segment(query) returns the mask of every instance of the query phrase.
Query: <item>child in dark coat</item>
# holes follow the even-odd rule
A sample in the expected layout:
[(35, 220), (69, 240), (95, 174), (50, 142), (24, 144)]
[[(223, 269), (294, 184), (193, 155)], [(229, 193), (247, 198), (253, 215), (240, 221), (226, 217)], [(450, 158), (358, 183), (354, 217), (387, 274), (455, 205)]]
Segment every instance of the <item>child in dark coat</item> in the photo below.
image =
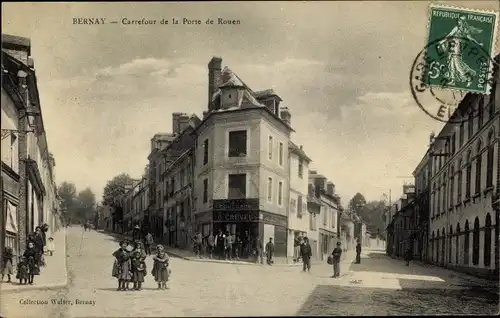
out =
[(132, 261), (132, 273), (133, 289), (136, 290), (141, 290), (142, 288), (142, 284), (144, 281), (144, 277), (146, 276), (147, 270), (146, 266), (145, 259), (142, 255), (141, 251), (137, 251), (134, 253), (134, 257)]
[(21, 285), (28, 283), (29, 277), (29, 269), (27, 261), (25, 257), (21, 256), (17, 265), (17, 269), (16, 278), (20, 280), (19, 281)]
[(118, 286), (117, 290), (121, 291), (128, 290), (129, 282), (131, 278), (131, 247), (125, 240), (120, 243), (120, 249), (116, 250), (112, 255), (116, 258), (113, 266), (112, 276), (118, 278)]
[(8, 278), (7, 282), (11, 282), (11, 276), (13, 273), (13, 251), (11, 247), (5, 247), (5, 249), (2, 255), (2, 282), (6, 274)]
[(34, 276), (36, 275), (40, 275), (39, 260), (38, 250), (36, 248), (34, 243), (32, 242), (28, 242), (28, 247), (25, 251), (23, 255), (27, 262), (28, 266), (29, 275), (28, 284), (33, 284), (34, 282)]

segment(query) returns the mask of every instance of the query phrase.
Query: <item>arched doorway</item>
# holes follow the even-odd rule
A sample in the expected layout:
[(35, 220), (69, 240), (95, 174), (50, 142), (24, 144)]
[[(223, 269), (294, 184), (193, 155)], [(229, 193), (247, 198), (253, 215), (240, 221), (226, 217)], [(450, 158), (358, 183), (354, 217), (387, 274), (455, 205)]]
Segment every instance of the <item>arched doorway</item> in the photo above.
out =
[(486, 267), (490, 267), (491, 263), (491, 237), (492, 231), (491, 216), (489, 212), (486, 216), (485, 222), (484, 239), (483, 260), (484, 266)]
[(469, 228), (469, 223), (467, 219), (465, 223), (464, 234), (464, 243), (463, 248), (464, 258), (463, 263), (464, 265), (468, 265), (469, 263), (469, 238), (469, 234), (470, 229)]
[(448, 236), (449, 234), (449, 238), (448, 243), (449, 243), (448, 250), (448, 263), (452, 263), (452, 247), (453, 231), (453, 227), (450, 225), (449, 231)]
[(440, 233), (439, 228), (436, 233), (436, 243), (435, 247), (436, 253), (436, 257), (434, 261), (435, 263), (439, 263), (439, 254), (440, 246), (439, 242), (440, 238)]
[(460, 234), (461, 236), (460, 229), (460, 223), (457, 223), (456, 232), (456, 242), (455, 247), (456, 245), (455, 252), (455, 261), (456, 265), (459, 265), (460, 263), (460, 257), (459, 259), (460, 251)]
[(478, 265), (479, 263), (479, 259), (480, 239), (479, 218), (477, 216), (474, 221), (473, 233), (472, 252), (472, 264), (474, 265)]

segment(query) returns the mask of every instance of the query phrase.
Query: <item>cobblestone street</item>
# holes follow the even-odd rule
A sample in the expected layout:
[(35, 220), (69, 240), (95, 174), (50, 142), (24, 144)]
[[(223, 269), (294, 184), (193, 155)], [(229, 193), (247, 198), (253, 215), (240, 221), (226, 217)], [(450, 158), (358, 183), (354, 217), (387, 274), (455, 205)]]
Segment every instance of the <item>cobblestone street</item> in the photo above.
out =
[[(115, 280), (111, 276), (112, 252), (119, 246), (113, 237), (96, 231), (82, 233), (81, 227), (68, 228), (68, 265), (70, 284), (68, 288), (54, 291), (27, 291), (5, 295), (2, 299), (2, 313), (8, 317), (53, 317), (170, 316), (307, 315), (380, 315), (425, 314), (492, 314), (498, 312), (498, 298), (468, 287), (471, 283), (457, 276), (443, 277), (438, 270), (425, 268), (419, 265), (404, 266), (403, 262), (390, 259), (381, 254), (369, 251), (363, 255), (362, 264), (351, 264), (348, 258), (342, 265), (342, 276), (338, 279), (330, 279), (331, 269), (328, 265), (316, 265), (310, 274), (301, 272), (301, 267), (278, 267), (208, 263), (189, 261), (173, 258), (171, 262), (172, 276), (168, 290), (158, 291), (151, 275), (146, 276), (145, 288), (141, 291), (117, 292)], [(76, 305), (76, 299), (84, 301), (93, 301), (95, 305)], [(50, 304), (19, 304), (28, 301), (48, 301)], [(51, 305), (51, 300), (68, 301), (68, 304)], [(148, 258), (148, 272), (153, 262)]]

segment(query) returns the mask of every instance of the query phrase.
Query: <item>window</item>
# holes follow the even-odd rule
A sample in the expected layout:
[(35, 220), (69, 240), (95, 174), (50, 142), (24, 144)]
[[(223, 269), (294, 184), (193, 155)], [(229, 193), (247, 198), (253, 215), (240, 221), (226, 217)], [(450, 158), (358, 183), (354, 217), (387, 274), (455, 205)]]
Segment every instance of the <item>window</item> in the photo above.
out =
[(171, 197), (175, 192), (176, 191), (175, 184), (175, 180), (173, 176), (171, 179)]
[(313, 213), (309, 213), (310, 219), (309, 217), (310, 225), (310, 230), (316, 230), (317, 226), (316, 228), (316, 215)]
[(268, 159), (271, 160), (272, 160), (273, 154), (273, 137), (271, 136), (269, 136), (268, 143)]
[(432, 215), (433, 217), (436, 213), (436, 196), (437, 194), (436, 189), (436, 185), (434, 182), (433, 186), (432, 197), (432, 203), (431, 201), (432, 209)]
[(483, 263), (485, 267), (489, 267), (491, 264), (491, 242), (492, 236), (491, 215), (488, 213), (486, 217), (485, 223), (484, 242), (484, 244)]
[(454, 154), (456, 150), (456, 135), (454, 132), (451, 139), (451, 153)]
[(475, 192), (476, 194), (480, 193), (481, 189), (482, 166), (482, 154), (481, 150), (482, 146), (481, 140), (478, 141), (477, 150), (476, 163), (475, 188)]
[(451, 166), (450, 171), (450, 187), (449, 206), (452, 207), (454, 202), (454, 178), (455, 180), (454, 172), (454, 168), (455, 167)]
[(208, 201), (208, 179), (204, 179), (203, 182), (203, 203), (207, 203)]
[(185, 173), (184, 169), (181, 169), (180, 174), (180, 187), (183, 188), (185, 184)]
[(460, 160), (457, 167), (458, 171), (457, 190), (457, 203), (460, 203), (462, 199), (462, 181), (463, 183), (462, 176), (462, 160)]
[(477, 265), (479, 264), (479, 260), (480, 240), (480, 234), (479, 221), (478, 217), (476, 217), (474, 223), (473, 231), (472, 254), (472, 263), (473, 265)]
[(484, 115), (484, 96), (482, 96), (479, 98), (478, 105), (478, 130), (482, 127), (484, 119), (483, 117)]
[(235, 199), (246, 198), (246, 174), (230, 174), (228, 177), (228, 199)]
[(300, 218), (302, 216), (303, 210), (302, 196), (299, 195), (297, 199), (297, 214)]
[(301, 159), (299, 159), (298, 168), (298, 176), (301, 178), (303, 178), (303, 160)]
[(461, 147), (463, 145), (464, 141), (464, 122), (461, 122), (459, 130), (459, 147)]
[(229, 132), (229, 149), (228, 156), (231, 157), (243, 157), (247, 155), (247, 132), (246, 130), (243, 130), (239, 131), (233, 131)]
[(281, 141), (279, 144), (279, 165), (282, 166), (284, 165), (284, 149), (283, 144)]
[(471, 158), (471, 152), (470, 149), (467, 155), (467, 159), (466, 176), (466, 192), (465, 194), (466, 198), (470, 198), (471, 188), (472, 167)]
[(290, 209), (293, 214), (296, 210), (296, 201), (295, 199), (291, 199), (290, 202)]
[(208, 162), (208, 158), (209, 144), (209, 140), (207, 139), (205, 139), (203, 145), (204, 149), (203, 150), (203, 165), (206, 165)]
[(469, 141), (472, 137), (473, 133), (473, 121), (474, 117), (472, 111), (469, 115), (468, 120), (468, 139)]
[(279, 181), (278, 186), (278, 205), (281, 206), (282, 206), (283, 202), (282, 203), (283, 199), (283, 182), (281, 181)]
[[(489, 118), (487, 119), (491, 120), (494, 116), (495, 110), (495, 103), (494, 103), (492, 98), (490, 97), (488, 111), (489, 114), (488, 115)], [(490, 96), (494, 96), (495, 96), (493, 90), (490, 94)], [(495, 85), (493, 89), (494, 91), (495, 87)]]
[(268, 179), (267, 194), (267, 198), (268, 202), (272, 202), (272, 196), (273, 184), (273, 180), (270, 176)]
[(447, 203), (447, 176), (445, 172), (443, 175), (443, 184), (442, 193), (443, 197), (442, 208), (443, 209), (442, 212), (444, 212), (446, 211)]
[(323, 206), (320, 209), (320, 213), (323, 217), (323, 225), (326, 226), (327, 224), (327, 208)]
[(441, 207), (441, 189), (440, 180), (438, 180), (437, 198), (437, 202), (436, 215), (439, 215), (441, 211), (440, 209)]
[(493, 132), (494, 131), (491, 131), (488, 136), (488, 140), (487, 161), (487, 170), (486, 187), (492, 187), (493, 185), (493, 175), (494, 155)]

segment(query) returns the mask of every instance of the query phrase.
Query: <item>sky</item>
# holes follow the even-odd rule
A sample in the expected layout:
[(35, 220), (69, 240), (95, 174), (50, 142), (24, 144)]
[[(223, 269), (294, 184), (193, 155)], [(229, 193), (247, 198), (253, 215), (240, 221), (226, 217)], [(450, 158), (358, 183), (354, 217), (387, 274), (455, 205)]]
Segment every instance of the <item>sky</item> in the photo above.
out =
[[(429, 1), (345, 2), (283, 2), (117, 3), (2, 3), (2, 32), (31, 38), (44, 121), (49, 147), (56, 160), (56, 181), (72, 181), (80, 191), (89, 186), (100, 198), (106, 181), (123, 171), (135, 178), (142, 176), (150, 149), (150, 139), (155, 133), (172, 131), (171, 112), (195, 113), (200, 117), (207, 106), (208, 90), (208, 61), (216, 55), (254, 90), (273, 88), (292, 112), (293, 141), (302, 145), (313, 162), (312, 166), (336, 185), (336, 190), (345, 204), (358, 191), (369, 200), (379, 200), (391, 190), (393, 202), (401, 195), (403, 183), (412, 183), (412, 173), (427, 149), (431, 131), (438, 132), (442, 124), (424, 113), (417, 105), (410, 92), (409, 76), (412, 63), (426, 43)], [(157, 25), (125, 25), (121, 24), (89, 25), (73, 24), (73, 18), (105, 18), (109, 21), (143, 19), (157, 19)], [(446, 5), (499, 10), (499, 1), (445, 1)], [(173, 17), (201, 20), (203, 25), (159, 25), (163, 18), (171, 21)], [(241, 20), (239, 25), (205, 25), (208, 18), (214, 19)]]

